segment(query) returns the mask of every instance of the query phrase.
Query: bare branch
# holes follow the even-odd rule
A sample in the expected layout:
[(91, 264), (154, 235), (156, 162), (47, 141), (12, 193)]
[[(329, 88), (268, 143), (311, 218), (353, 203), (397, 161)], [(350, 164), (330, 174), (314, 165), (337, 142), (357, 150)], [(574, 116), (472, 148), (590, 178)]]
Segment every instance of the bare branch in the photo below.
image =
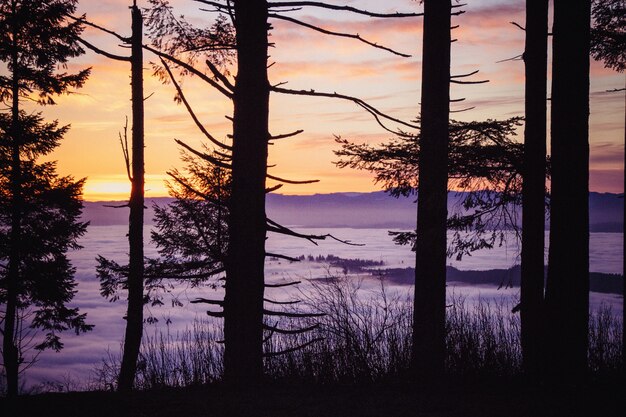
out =
[(206, 314), (211, 317), (222, 318), (224, 318), (224, 312), (220, 312), (206, 311)]
[(269, 284), (265, 283), (264, 286), (264, 287), (269, 288), (280, 288), (290, 286), (297, 285), (301, 283), (301, 281), (293, 281), (291, 282), (279, 284)]
[(336, 98), (353, 102), (365, 110), (373, 116), (379, 125), (389, 132), (403, 136), (408, 136), (400, 132), (394, 131), (388, 128), (381, 122), (381, 118), (415, 129), (419, 129), (419, 127), (390, 116), (378, 110), (361, 99), (354, 97), (336, 93), (337, 92), (331, 93), (317, 92), (314, 90), (295, 90), (278, 87), (270, 87), (271, 91), (284, 94), (319, 97)]
[(324, 340), (323, 338), (316, 338), (312, 340), (300, 345), (293, 348), (287, 349), (282, 351), (274, 352), (266, 352), (262, 355), (265, 357), (271, 357), (290, 353), (304, 348), (310, 345), (319, 341)]
[(527, 30), (522, 26), (516, 22), (512, 21), (510, 22), (509, 23), (517, 27), (523, 31)]
[[(386, 18), (422, 17), (423, 13), (378, 13), (356, 8), (349, 6), (341, 6), (322, 2), (310, 1), (290, 1), (286, 2), (268, 2), (268, 8), (288, 8), (311, 7), (315, 7), (341, 11), (347, 11), (371, 17)], [(196, 0), (200, 2), (204, 0)]]
[(473, 107), (470, 107), (458, 110), (450, 110), (450, 113), (458, 113), (467, 111), (471, 110), (475, 108), (475, 106), (471, 106)]
[(77, 41), (79, 42), (89, 49), (96, 53), (104, 56), (110, 59), (127, 62), (131, 62), (131, 58), (127, 56), (122, 56), (113, 54), (105, 51), (99, 48), (87, 41), (79, 37), (78, 36)]
[(282, 301), (284, 302), (272, 300), (266, 298), (262, 299), (266, 302), (273, 304), (282, 305), (288, 305), (297, 304), (301, 302), (301, 300), (287, 301)]
[(222, 74), (217, 67), (210, 62), (211, 61), (207, 59), (205, 62), (206, 64), (217, 79), (218, 78), (230, 91), (234, 92), (235, 88), (233, 84), (229, 81), (227, 77)]
[(270, 316), (275, 316), (293, 318), (305, 318), (322, 317), (326, 315), (325, 313), (298, 313), (278, 311), (263, 309), (263, 314)]
[(127, 131), (128, 125), (128, 118), (126, 115), (125, 124), (123, 128), (124, 134), (123, 139), (121, 132), (118, 132), (119, 139), (123, 154), (125, 166), (127, 172), (127, 176), (131, 184), (133, 181), (131, 173), (130, 165), (131, 165), (129, 152), (128, 139)]
[(405, 54), (367, 40), (363, 38), (358, 34), (352, 34), (332, 31), (315, 26), (294, 18), (289, 17), (271, 13), (268, 16), (268, 17), (287, 21), (313, 30), (325, 34), (334, 36), (347, 38), (354, 39), (378, 49), (384, 50), (393, 54), (403, 57), (411, 57), (411, 55)]
[(275, 140), (287, 138), (295, 136), (304, 132), (304, 130), (300, 129), (293, 132), (285, 134), (277, 135), (271, 135), (269, 136), (269, 140)]
[(277, 326), (273, 326), (263, 325), (264, 329), (272, 332), (273, 333), (285, 334), (292, 335), (305, 333), (316, 329), (319, 328), (319, 324), (316, 324), (311, 326), (303, 328), (296, 329), (290, 330), (292, 329), (286, 329), (278, 328)]
[(212, 6), (219, 10), (220, 11), (225, 12), (229, 12), (232, 8), (232, 6), (223, 4), (218, 2), (206, 0), (194, 0), (194, 1)]
[(161, 56), (160, 59), (174, 86), (181, 100), (186, 108), (192, 119), (201, 132), (213, 143), (218, 146), (224, 149), (232, 150), (232, 147), (224, 144), (215, 138), (209, 133), (201, 122), (200, 122), (192, 108), (186, 99), (181, 87), (176, 80), (169, 66)]
[(131, 37), (124, 37), (113, 31), (105, 28), (92, 22), (88, 21), (84, 15), (79, 18), (69, 14), (65, 15), (72, 19), (88, 26), (92, 27), (109, 34), (114, 36), (123, 42), (127, 44), (131, 42)]
[(471, 76), (476, 74), (480, 71), (479, 70), (475, 70), (475, 71), (469, 73), (457, 75), (451, 75), (450, 77), (451, 79), (458, 78), (462, 78)]
[(296, 258), (285, 255), (267, 252), (265, 254), (266, 257), (270, 257), (284, 259), (293, 262), (300, 262), (300, 260)]
[(501, 63), (511, 61), (515, 61), (523, 59), (523, 54), (519, 54), (511, 58), (509, 58), (502, 60), (496, 61), (496, 63)]
[(215, 165), (225, 169), (233, 169), (230, 165), (224, 162), (205, 153), (197, 151), (191, 147), (180, 140), (174, 139), (176, 143), (183, 147), (190, 152), (195, 155), (214, 164)]
[(158, 56), (174, 63), (184, 68), (184, 69), (197, 76), (201, 79), (209, 84), (220, 92), (227, 97), (231, 99), (233, 98), (233, 94), (227, 90), (215, 81), (202, 72), (198, 70), (191, 65), (180, 60), (173, 56), (157, 50), (158, 49), (153, 48), (148, 45), (144, 44), (143, 48), (153, 53)]
[(277, 185), (265, 189), (265, 193), (268, 194), (277, 190), (283, 187), (283, 184), (277, 184)]
[(472, 84), (479, 84), (488, 83), (489, 81), (490, 80), (471, 81), (461, 81), (452, 79), (451, 78), (450, 83), (459, 84), (463, 84), (467, 85)]
[(299, 181), (293, 180), (289, 180), (274, 176), (270, 174), (266, 174), (266, 177), (273, 180), (289, 184), (307, 184), (319, 182), (320, 180), (314, 179), (316, 180), (303, 180)]
[(170, 171), (166, 173), (175, 180), (178, 184), (182, 186), (189, 191), (201, 198), (214, 204), (218, 205), (222, 205), (224, 203), (192, 187), (183, 180)]
[(201, 303), (206, 304), (223, 306), (225, 304), (224, 300), (213, 300), (202, 298), (197, 298), (199, 299), (191, 300), (190, 303), (195, 304)]

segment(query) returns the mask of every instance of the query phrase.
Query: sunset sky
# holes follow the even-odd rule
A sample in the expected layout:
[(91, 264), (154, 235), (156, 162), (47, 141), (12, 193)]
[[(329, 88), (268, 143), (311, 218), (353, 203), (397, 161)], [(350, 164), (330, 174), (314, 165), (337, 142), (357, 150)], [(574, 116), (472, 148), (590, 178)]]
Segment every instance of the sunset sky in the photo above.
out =
[[(420, 95), (422, 18), (382, 19), (311, 9), (298, 13), (299, 18), (331, 30), (360, 34), (364, 38), (412, 55), (410, 59), (399, 57), (352, 40), (326, 36), (287, 22), (273, 20), (271, 60), (277, 63), (270, 68), (270, 83), (287, 82), (288, 88), (342, 93), (359, 97), (394, 117), (408, 121), (418, 116)], [(113, 61), (89, 52), (69, 65), (71, 70), (92, 66), (92, 75), (85, 87), (74, 94), (60, 98), (57, 105), (44, 108), (45, 117), (71, 124), (72, 128), (52, 158), (57, 160), (60, 173), (88, 178), (85, 189), (85, 200), (127, 199), (129, 187), (118, 139), (126, 116), (130, 116), (130, 67), (128, 63)], [(319, 183), (307, 185), (285, 185), (280, 192), (287, 194), (306, 194), (346, 191), (372, 191), (378, 189), (367, 173), (335, 168), (333, 134), (359, 142), (381, 143), (393, 136), (382, 130), (369, 115), (351, 103), (319, 98), (273, 96), (271, 98), (270, 124), (272, 135), (303, 129), (302, 135), (280, 141), (270, 147), (271, 174), (293, 179), (320, 179)], [(522, 54), (525, 33), (508, 22), (515, 21), (524, 26), (524, 0), (468, 0), (464, 15), (452, 19), (460, 28), (453, 31), (452, 74), (481, 70), (474, 79), (489, 79), (490, 83), (478, 85), (451, 85), (451, 98), (466, 97), (466, 102), (452, 104), (452, 110), (475, 106), (474, 110), (452, 115), (457, 119), (467, 121), (523, 115), (523, 61), (498, 62)], [(591, 191), (623, 192), (622, 178), (624, 129), (624, 93), (609, 93), (605, 91), (624, 87), (624, 75), (603, 68), (602, 64), (592, 61), (590, 107)], [(146, 197), (167, 195), (163, 182), (167, 170), (181, 166), (175, 138), (199, 148), (202, 137), (183, 107), (173, 103), (174, 89), (151, 77), (151, 55), (147, 53), (145, 68), (146, 118)], [(186, 95), (209, 131), (217, 138), (223, 138), (232, 131), (226, 116), (232, 114), (231, 103), (202, 82), (189, 78), (184, 83)], [(93, 21), (124, 34), (130, 34), (130, 0), (81, 0), (77, 9)], [(421, 11), (420, 2), (407, 0), (328, 1), (382, 12)], [(190, 0), (172, 0), (171, 4), (190, 21), (206, 27), (216, 15), (199, 9), (208, 7)], [(102, 48), (118, 54), (129, 54), (111, 36), (87, 29), (85, 38)], [(138, 0), (139, 6), (147, 6), (147, 0)]]

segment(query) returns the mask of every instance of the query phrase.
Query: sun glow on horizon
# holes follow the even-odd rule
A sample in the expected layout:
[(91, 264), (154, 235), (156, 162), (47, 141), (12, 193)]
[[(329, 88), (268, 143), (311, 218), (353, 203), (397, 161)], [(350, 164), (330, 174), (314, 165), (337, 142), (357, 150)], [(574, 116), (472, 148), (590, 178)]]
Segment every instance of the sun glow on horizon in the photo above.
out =
[[(131, 184), (127, 177), (120, 175), (112, 175), (108, 176), (95, 176), (88, 178), (84, 186), (83, 195), (85, 201), (111, 201), (128, 200), (131, 189)], [(168, 191), (165, 183), (166, 177), (162, 175), (146, 175), (145, 184), (145, 194), (146, 198), (157, 197), (168, 197)]]

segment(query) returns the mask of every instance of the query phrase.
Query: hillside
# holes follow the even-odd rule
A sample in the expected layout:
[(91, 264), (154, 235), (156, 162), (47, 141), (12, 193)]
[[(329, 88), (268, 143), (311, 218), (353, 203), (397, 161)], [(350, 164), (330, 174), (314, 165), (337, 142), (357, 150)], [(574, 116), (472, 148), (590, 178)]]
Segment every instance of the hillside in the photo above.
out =
[[(368, 193), (340, 193), (308, 195), (304, 196), (273, 194), (268, 194), (266, 208), (268, 216), (272, 219), (286, 225), (298, 225), (304, 227), (327, 227), (378, 228), (414, 228), (416, 214), (415, 197), (394, 198), (383, 192), (379, 191)], [(590, 232), (623, 232), (622, 216), (623, 208), (623, 200), (618, 194), (604, 193), (590, 193)], [(110, 208), (122, 202), (86, 202), (83, 219), (91, 221), (91, 225), (106, 225), (125, 224), (128, 220), (128, 208)], [(154, 213), (152, 208), (153, 204), (164, 205), (173, 200), (169, 198), (155, 198), (146, 201), (146, 223), (151, 224)], [(449, 202), (449, 212), (454, 211), (458, 201), (462, 197), (462, 193), (450, 193)]]

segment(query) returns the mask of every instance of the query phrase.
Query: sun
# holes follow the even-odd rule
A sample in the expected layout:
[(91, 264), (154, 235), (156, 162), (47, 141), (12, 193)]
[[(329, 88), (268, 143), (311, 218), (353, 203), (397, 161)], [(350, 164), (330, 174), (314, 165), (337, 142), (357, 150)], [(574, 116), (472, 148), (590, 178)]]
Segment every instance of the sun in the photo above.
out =
[[(91, 177), (87, 179), (83, 191), (83, 196), (86, 201), (111, 201), (128, 200), (131, 189), (131, 184), (127, 177), (114, 175), (116, 176), (111, 176)], [(146, 175), (145, 188), (145, 196), (149, 198), (152, 197), (164, 197), (168, 195), (163, 176), (159, 175)]]

